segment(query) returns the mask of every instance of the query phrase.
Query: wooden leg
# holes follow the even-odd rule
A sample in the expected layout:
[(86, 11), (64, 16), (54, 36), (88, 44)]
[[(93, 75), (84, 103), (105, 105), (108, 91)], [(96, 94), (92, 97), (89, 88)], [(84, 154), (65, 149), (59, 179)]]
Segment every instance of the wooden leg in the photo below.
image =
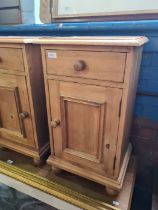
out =
[(62, 169), (58, 168), (54, 166), (52, 166), (52, 170), (53, 174), (58, 174), (62, 172)]
[(37, 166), (41, 166), (45, 164), (45, 160), (41, 158), (42, 159), (38, 158), (40, 159), (36, 158), (34, 158), (33, 161), (34, 165)]
[(116, 196), (119, 192), (109, 187), (106, 187), (106, 193), (111, 196)]

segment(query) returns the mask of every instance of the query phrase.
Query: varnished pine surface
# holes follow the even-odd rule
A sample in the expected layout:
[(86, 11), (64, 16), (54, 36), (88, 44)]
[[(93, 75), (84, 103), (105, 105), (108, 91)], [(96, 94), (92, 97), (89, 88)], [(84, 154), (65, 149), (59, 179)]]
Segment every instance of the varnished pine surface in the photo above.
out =
[(97, 45), (116, 46), (140, 46), (148, 42), (148, 38), (147, 38), (143, 36), (120, 36), (116, 37), (112, 36), (104, 36), (88, 37), (90, 36), (84, 37), (74, 37), (76, 36), (70, 37), (34, 37), (14, 36), (7, 36), (3, 37), (4, 36), (0, 37), (0, 42), (3, 43), (23, 43), (42, 44), (67, 44), (86, 45)]

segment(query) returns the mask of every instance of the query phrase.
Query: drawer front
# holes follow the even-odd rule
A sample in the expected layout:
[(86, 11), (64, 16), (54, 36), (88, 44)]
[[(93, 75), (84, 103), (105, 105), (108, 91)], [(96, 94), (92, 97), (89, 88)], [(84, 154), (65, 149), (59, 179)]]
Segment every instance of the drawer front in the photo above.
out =
[(23, 60), (22, 49), (14, 48), (9, 48), (1, 47), (0, 50), (0, 69), (6, 70), (23, 71), (24, 71), (24, 65)]
[(101, 80), (106, 80), (118, 82), (123, 82), (124, 78), (124, 74), (126, 58), (126, 53), (114, 52), (105, 52), (83, 51), (74, 51), (52, 50), (46, 50), (46, 58), (47, 72), (48, 74), (63, 75), (68, 76), (85, 78)]

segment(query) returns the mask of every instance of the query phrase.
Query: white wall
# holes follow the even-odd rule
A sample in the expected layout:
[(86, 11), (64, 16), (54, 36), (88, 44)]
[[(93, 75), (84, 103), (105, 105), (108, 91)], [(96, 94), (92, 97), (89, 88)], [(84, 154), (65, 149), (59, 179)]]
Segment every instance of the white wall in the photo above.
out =
[(59, 3), (59, 15), (62, 14), (62, 15), (71, 14), (93, 13), (97, 13), (99, 12), (103, 13), (108, 12), (119, 12), (124, 11), (143, 10), (149, 10), (158, 9), (158, 0), (60, 0)]
[(41, 24), (42, 23), (39, 17), (40, 17), (40, 0), (34, 0), (35, 10), (34, 9), (35, 21), (36, 24)]

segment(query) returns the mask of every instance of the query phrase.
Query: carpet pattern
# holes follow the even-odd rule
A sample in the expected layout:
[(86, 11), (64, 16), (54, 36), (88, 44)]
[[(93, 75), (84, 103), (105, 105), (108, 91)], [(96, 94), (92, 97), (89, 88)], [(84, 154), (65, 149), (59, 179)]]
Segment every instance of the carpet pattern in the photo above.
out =
[(39, 201), (27, 195), (16, 190), (5, 185), (0, 183), (0, 210), (57, 210), (57, 209)]

